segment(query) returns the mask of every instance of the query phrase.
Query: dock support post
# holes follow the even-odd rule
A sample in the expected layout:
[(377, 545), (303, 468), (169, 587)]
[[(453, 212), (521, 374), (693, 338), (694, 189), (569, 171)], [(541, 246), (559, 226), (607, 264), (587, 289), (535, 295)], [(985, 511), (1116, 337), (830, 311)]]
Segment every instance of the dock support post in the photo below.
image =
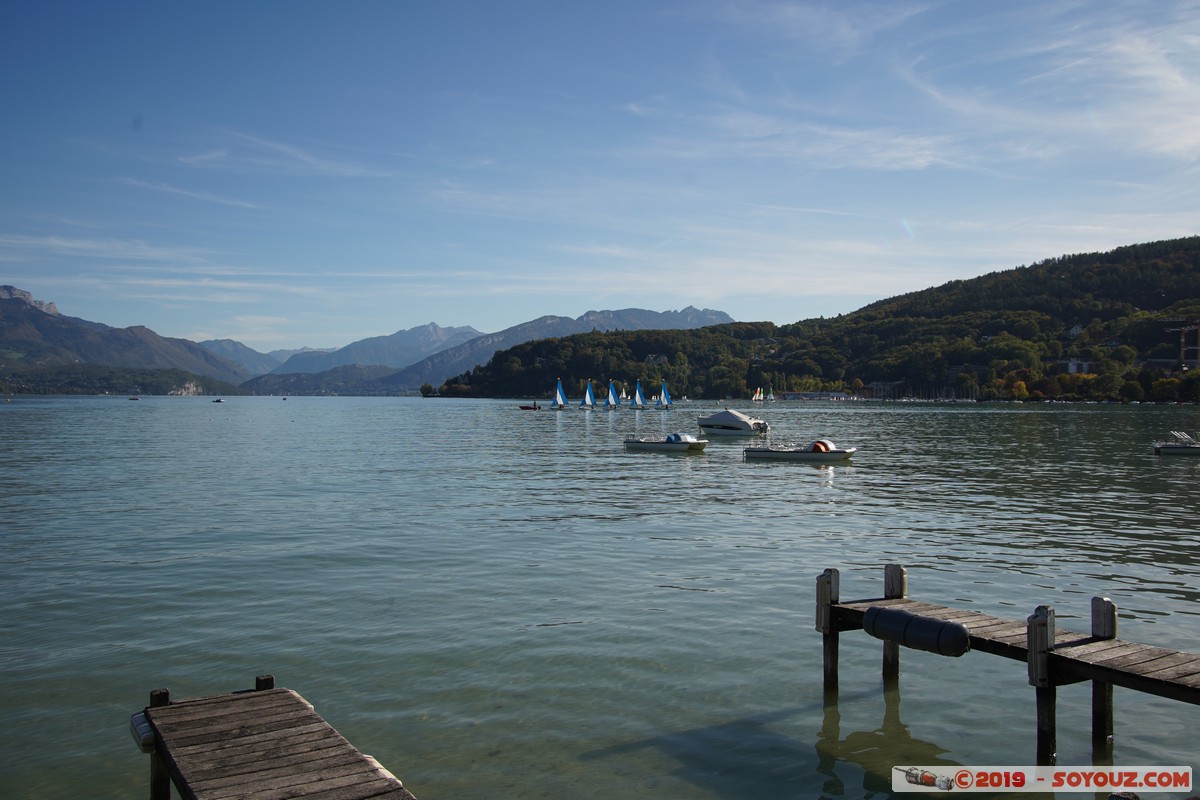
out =
[[(150, 755), (150, 800), (170, 800), (171, 790), (170, 776), (165, 763), (158, 750), (157, 741), (155, 749)], [(149, 706), (155, 708), (169, 705), (169, 690), (165, 688), (151, 690)]]
[[(907, 571), (902, 565), (896, 564), (885, 565), (884, 576), (884, 599), (897, 599), (907, 597), (908, 592), (907, 581)], [(898, 682), (899, 672), (900, 644), (893, 641), (883, 642), (882, 675), (885, 685), (893, 685)]]
[(839, 633), (833, 622), (832, 615), (832, 605), (840, 602), (840, 574), (837, 569), (828, 568), (817, 578), (816, 595), (816, 629), (823, 634), (823, 654), (824, 688), (827, 693), (838, 689), (838, 655)]
[(255, 690), (258, 691), (273, 689), (275, 685), (274, 675), (268, 674), (256, 676)]
[[(1111, 683), (1098, 680), (1092, 680), (1092, 726), (1093, 760), (1097, 758), (1111, 758), (1113, 747), (1113, 688)], [(1117, 606), (1107, 597), (1093, 597), (1091, 601), (1091, 636), (1097, 639), (1117, 639)]]
[(1049, 669), (1049, 655), (1055, 640), (1055, 618), (1053, 607), (1041, 605), (1027, 619), (1027, 662), (1029, 683), (1035, 687), (1037, 726), (1037, 749), (1036, 764), (1040, 766), (1051, 766), (1056, 764), (1057, 753), (1056, 734), (1056, 687)]

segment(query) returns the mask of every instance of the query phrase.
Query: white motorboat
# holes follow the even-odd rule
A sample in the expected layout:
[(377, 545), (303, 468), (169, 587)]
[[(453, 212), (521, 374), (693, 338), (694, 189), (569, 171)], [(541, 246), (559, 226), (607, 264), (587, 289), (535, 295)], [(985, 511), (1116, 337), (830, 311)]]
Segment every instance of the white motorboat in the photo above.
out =
[(1200, 456), (1200, 440), (1185, 432), (1179, 431), (1172, 431), (1173, 440), (1154, 442), (1154, 455), (1183, 455)]
[(752, 436), (768, 433), (769, 425), (763, 420), (754, 418), (735, 410), (726, 409), (710, 415), (698, 418), (698, 424), (702, 432), (707, 435), (718, 436)]
[(827, 462), (848, 461), (858, 449), (853, 447), (845, 448), (839, 448), (832, 441), (825, 439), (819, 439), (800, 447), (753, 447), (743, 449), (745, 459), (760, 459), (789, 460), (815, 462)]
[(709, 442), (684, 433), (671, 433), (662, 438), (639, 438), (632, 436), (625, 437), (624, 445), (626, 450), (665, 452), (701, 453)]

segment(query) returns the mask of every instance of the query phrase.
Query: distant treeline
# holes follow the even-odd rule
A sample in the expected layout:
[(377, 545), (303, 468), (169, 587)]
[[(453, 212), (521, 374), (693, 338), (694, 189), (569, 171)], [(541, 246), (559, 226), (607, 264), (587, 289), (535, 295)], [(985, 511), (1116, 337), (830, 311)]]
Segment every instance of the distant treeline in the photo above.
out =
[(22, 394), (97, 395), (101, 394), (152, 395), (186, 394), (191, 395), (244, 395), (250, 392), (231, 384), (176, 369), (135, 369), (97, 365), (79, 364), (22, 371), (0, 376), (0, 394)]
[(948, 397), (982, 399), (1080, 399), (1175, 402), (1200, 400), (1200, 372), (1196, 330), (1185, 331), (1200, 319), (1200, 237), (1123, 247), (1111, 252), (1067, 256), (880, 301), (850, 314), (777, 326), (768, 322), (718, 325), (695, 330), (592, 333), (525, 343), (496, 353), (491, 362), (424, 391), (448, 396), (547, 397), (560, 377), (569, 395), (580, 397), (588, 377), (605, 389), (609, 380), (628, 390), (638, 378), (649, 392), (665, 379), (674, 395), (698, 398), (748, 397), (759, 386), (776, 392), (848, 392), (867, 397)]

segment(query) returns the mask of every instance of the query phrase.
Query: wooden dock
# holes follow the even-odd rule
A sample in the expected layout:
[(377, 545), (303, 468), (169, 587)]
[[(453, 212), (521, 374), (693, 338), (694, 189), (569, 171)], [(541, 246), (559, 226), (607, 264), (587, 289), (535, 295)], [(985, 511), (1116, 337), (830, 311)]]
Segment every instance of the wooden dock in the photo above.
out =
[(400, 781), (373, 758), (361, 753), (314, 711), (312, 705), (294, 691), (275, 687), (272, 676), (259, 676), (255, 690), (173, 702), (164, 688), (151, 693), (151, 704), (131, 719), (132, 733), (143, 749), (151, 753), (151, 800), (169, 800), (171, 782), (184, 800), (318, 798), (333, 800), (416, 800)]
[[(884, 594), (881, 598), (841, 602), (839, 571), (828, 568), (817, 580), (817, 630), (824, 634), (824, 677), (826, 690), (837, 690), (838, 633), (863, 629), (869, 608), (894, 609), (911, 613), (931, 628), (943, 623), (965, 627), (971, 649), (1026, 662), (1029, 683), (1035, 687), (1038, 737), (1037, 764), (1055, 764), (1055, 687), (1087, 680), (1093, 681), (1092, 720), (1093, 744), (1112, 749), (1112, 686), (1118, 686), (1200, 706), (1200, 654), (1188, 653), (1117, 639), (1117, 608), (1108, 598), (1094, 597), (1091, 603), (1091, 629), (1088, 634), (1056, 629), (1053, 608), (1039, 605), (1024, 623), (972, 611), (912, 600), (908, 596), (906, 571), (896, 564), (885, 568)], [(899, 652), (897, 642), (884, 640), (883, 674), (886, 681), (898, 676)]]

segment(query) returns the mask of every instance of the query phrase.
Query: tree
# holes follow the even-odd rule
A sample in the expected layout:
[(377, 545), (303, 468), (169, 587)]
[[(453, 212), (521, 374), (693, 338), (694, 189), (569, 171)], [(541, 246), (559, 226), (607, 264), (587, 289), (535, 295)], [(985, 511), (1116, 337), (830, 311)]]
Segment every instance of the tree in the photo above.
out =
[(1174, 378), (1165, 378), (1156, 380), (1152, 383), (1150, 395), (1151, 399), (1157, 402), (1176, 402), (1179, 398), (1179, 389), (1181, 381)]
[(1139, 402), (1145, 398), (1145, 392), (1140, 383), (1133, 380), (1127, 380), (1122, 385), (1118, 393), (1122, 399), (1129, 402)]

